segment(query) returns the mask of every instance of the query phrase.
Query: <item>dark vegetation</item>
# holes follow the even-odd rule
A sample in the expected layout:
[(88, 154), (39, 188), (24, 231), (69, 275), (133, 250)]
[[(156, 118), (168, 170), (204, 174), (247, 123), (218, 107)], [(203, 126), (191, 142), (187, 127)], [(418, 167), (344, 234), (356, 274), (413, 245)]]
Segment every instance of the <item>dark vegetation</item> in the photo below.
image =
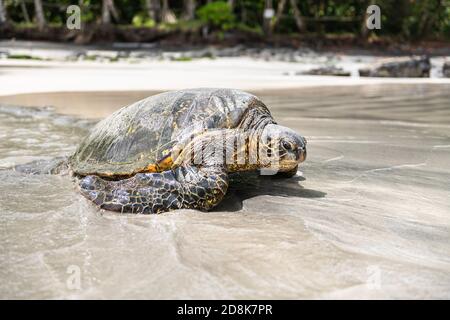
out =
[[(228, 45), (245, 44), (268, 44), (298, 46), (304, 44), (317, 47), (323, 44), (334, 45), (412, 43), (420, 41), (432, 41), (446, 44), (450, 39), (450, 0), (400, 0), (396, 1), (380, 0), (236, 0), (218, 1), (196, 0), (14, 0), (0, 0), (0, 38), (63, 41), (80, 43), (115, 42), (156, 42), (160, 44), (187, 45), (195, 45), (208, 43)], [(369, 30), (365, 27), (366, 9), (370, 4), (377, 4), (381, 9), (381, 30)], [(74, 4), (81, 8), (81, 30), (70, 30), (66, 27), (67, 7)], [(264, 17), (264, 11), (272, 8), (274, 15), (270, 18)]]

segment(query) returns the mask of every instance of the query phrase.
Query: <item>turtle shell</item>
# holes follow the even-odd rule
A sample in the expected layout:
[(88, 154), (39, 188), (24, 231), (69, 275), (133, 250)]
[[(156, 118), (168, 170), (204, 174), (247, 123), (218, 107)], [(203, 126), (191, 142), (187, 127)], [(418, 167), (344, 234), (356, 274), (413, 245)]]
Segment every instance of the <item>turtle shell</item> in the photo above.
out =
[(119, 110), (98, 123), (82, 141), (69, 161), (72, 169), (77, 174), (83, 176), (93, 174), (101, 176), (129, 176), (138, 172), (162, 171), (154, 166), (167, 158), (174, 146), (186, 135), (202, 131), (237, 127), (243, 120), (249, 108), (256, 105), (264, 115), (271, 117), (270, 113), (261, 101), (253, 95), (241, 91), (229, 89), (215, 89), (204, 88), (188, 90), (173, 91), (151, 96)]

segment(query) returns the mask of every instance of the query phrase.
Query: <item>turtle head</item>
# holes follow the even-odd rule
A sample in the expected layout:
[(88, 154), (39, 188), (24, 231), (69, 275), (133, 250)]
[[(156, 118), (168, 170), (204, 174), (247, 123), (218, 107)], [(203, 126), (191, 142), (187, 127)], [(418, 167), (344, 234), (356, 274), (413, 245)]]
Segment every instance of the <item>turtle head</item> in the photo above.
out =
[(270, 163), (270, 167), (276, 167), (278, 171), (283, 172), (291, 171), (297, 167), (299, 163), (303, 162), (306, 158), (306, 139), (291, 129), (286, 127), (274, 124), (269, 124), (263, 129), (260, 141), (261, 141), (263, 150), (260, 150), (260, 154), (264, 155), (264, 159), (266, 163)]

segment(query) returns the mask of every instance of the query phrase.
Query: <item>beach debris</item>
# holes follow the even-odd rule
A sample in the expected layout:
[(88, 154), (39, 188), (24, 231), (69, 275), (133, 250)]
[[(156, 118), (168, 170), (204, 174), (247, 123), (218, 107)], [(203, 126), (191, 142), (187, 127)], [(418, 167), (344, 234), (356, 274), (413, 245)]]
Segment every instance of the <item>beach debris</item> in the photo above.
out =
[(402, 77), (410, 78), (419, 77), (430, 77), (430, 73), (431, 65), (429, 57), (401, 57), (399, 58), (392, 58), (383, 60), (373, 65), (366, 68), (359, 69), (359, 73), (361, 77), (395, 77), (393, 78)]
[(336, 76), (350, 76), (351, 74), (350, 72), (338, 67), (332, 66), (328, 67), (324, 67), (316, 68), (310, 70), (297, 72), (296, 75), (317, 75)]
[(443, 77), (450, 78), (450, 61), (448, 61), (444, 63), (442, 71), (443, 75)]

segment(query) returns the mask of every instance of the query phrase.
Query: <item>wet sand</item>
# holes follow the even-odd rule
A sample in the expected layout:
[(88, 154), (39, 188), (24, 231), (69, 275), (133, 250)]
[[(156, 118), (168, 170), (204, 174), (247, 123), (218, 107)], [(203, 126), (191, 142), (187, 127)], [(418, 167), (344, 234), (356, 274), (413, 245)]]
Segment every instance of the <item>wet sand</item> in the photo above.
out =
[[(266, 298), (450, 298), (450, 86), (411, 84), (299, 89), (279, 92), (258, 92), (279, 122), (300, 132), (308, 139), (308, 158), (295, 178), (287, 180), (269, 178), (249, 179), (234, 184), (224, 202), (212, 212), (204, 213), (192, 210), (180, 210), (160, 215), (122, 215), (99, 211), (77, 193), (70, 178), (59, 176), (27, 176), (16, 172), (0, 171), (0, 298), (7, 298)], [(110, 113), (124, 102), (140, 97), (144, 92), (100, 94), (60, 93), (55, 95), (19, 97), (13, 102), (47, 104), (54, 100), (59, 112), (66, 112), (76, 105), (83, 115), (74, 118), (45, 111), (7, 107), (0, 107), (0, 167), (70, 153), (95, 120), (83, 121)], [(80, 271), (80, 288), (73, 287), (72, 270)]]
[[(275, 116), (289, 118), (292, 113), (299, 113), (302, 117), (321, 118), (347, 118), (410, 121), (421, 122), (441, 122), (448, 123), (447, 113), (449, 109), (446, 105), (448, 96), (440, 96), (446, 87), (450, 89), (450, 85), (439, 85), (420, 83), (418, 84), (382, 84), (322, 87), (312, 87), (288, 89), (252, 89), (247, 91), (275, 104), (271, 109)], [(122, 107), (163, 91), (152, 90), (142, 91), (122, 91), (92, 91), (42, 92), (0, 96), (0, 104), (32, 107), (45, 106), (54, 108), (58, 113), (91, 119), (101, 119)], [(439, 105), (431, 110), (420, 106), (406, 110), (401, 109), (402, 104), (415, 103), (429, 104), (427, 100), (431, 95), (433, 104)], [(384, 100), (388, 103), (392, 101), (399, 104), (399, 108), (393, 108), (390, 103), (384, 107), (378, 107), (377, 103), (382, 104)], [(332, 114), (328, 114), (328, 109), (332, 110)], [(371, 107), (372, 103), (377, 107)], [(371, 100), (376, 100), (374, 104)]]
[(151, 95), (159, 93), (159, 91), (106, 91), (102, 92), (61, 92), (39, 93), (34, 93), (0, 96), (0, 103), (6, 104), (33, 107), (34, 106), (50, 106), (55, 108), (58, 112), (70, 115), (74, 115), (87, 118), (99, 119), (107, 116), (117, 109), (147, 97)]
[(158, 61), (135, 64), (129, 62), (123, 63), (75, 62), (32, 61), (7, 59), (0, 60), (0, 96), (5, 96), (32, 93), (61, 92), (124, 91), (153, 91), (176, 90), (197, 87), (226, 87), (247, 90), (281, 90), (290, 89), (295, 90), (303, 87), (344, 86), (349, 86), (373, 84), (450, 84), (450, 78), (369, 78), (356, 76), (357, 69), (366, 64), (350, 61), (346, 70), (353, 72), (351, 77), (297, 75), (296, 73), (317, 66), (311, 63), (270, 62), (238, 57), (236, 58), (222, 58), (215, 60), (203, 59), (185, 62), (171, 61)]

